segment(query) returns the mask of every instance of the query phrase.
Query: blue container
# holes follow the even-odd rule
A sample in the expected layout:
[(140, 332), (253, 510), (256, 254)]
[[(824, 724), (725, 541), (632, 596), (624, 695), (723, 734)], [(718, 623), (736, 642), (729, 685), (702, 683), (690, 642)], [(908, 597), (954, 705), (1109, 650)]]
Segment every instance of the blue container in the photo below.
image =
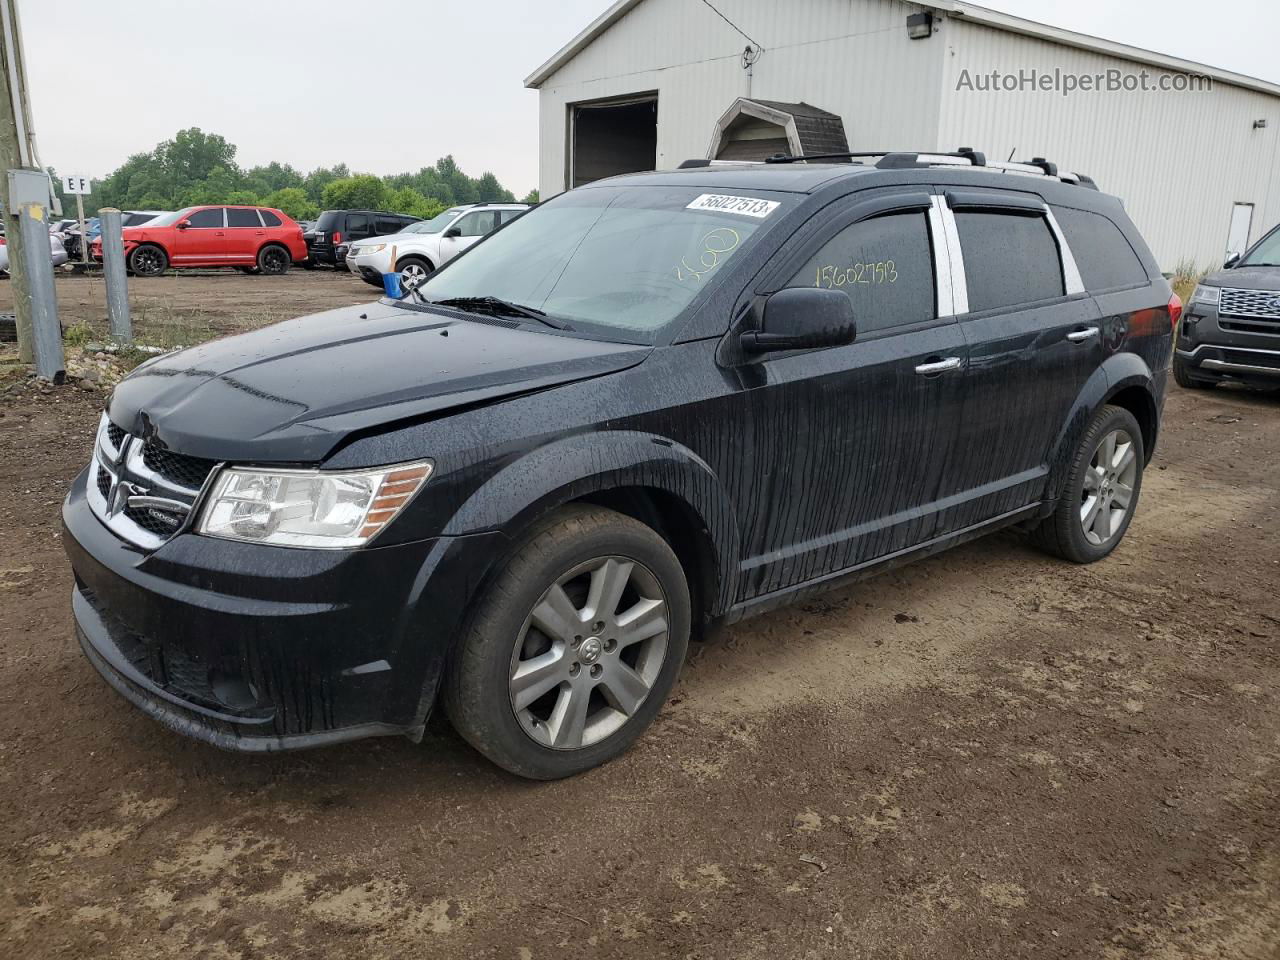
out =
[(404, 294), (401, 281), (401, 275), (397, 272), (382, 274), (382, 282), (386, 296), (393, 299), (399, 299), (403, 298)]

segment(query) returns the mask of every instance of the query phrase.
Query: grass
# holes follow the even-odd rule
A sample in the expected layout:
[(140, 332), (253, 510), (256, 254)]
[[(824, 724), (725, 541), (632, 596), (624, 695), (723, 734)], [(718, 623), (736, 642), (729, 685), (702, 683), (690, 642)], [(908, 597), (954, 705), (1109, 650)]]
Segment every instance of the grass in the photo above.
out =
[(1175, 268), (1170, 280), (1174, 290), (1184, 304), (1188, 303), (1196, 285), (1211, 271), (1206, 269), (1200, 269), (1191, 261), (1185, 260), (1178, 263)]

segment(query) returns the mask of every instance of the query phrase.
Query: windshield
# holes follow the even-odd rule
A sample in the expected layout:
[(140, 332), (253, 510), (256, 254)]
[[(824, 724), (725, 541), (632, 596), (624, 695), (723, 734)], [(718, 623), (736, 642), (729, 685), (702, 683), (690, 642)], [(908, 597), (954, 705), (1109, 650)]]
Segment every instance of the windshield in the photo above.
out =
[(1280, 229), (1275, 229), (1265, 238), (1246, 256), (1236, 266), (1280, 266)]
[(402, 232), (416, 234), (434, 234), (443, 231), (446, 227), (458, 214), (462, 212), (462, 208), (451, 208), (428, 220), (413, 223), (405, 227)]
[(768, 219), (778, 217), (785, 200), (754, 196), (722, 196), (688, 188), (622, 186), (586, 188), (568, 192), (526, 213), (486, 239), (474, 253), (459, 258), (418, 288), (422, 296), (433, 301), (491, 297), (539, 310), (581, 329), (632, 342), (652, 342), (715, 279)]
[(160, 227), (161, 226), (171, 226), (175, 224), (180, 220), (190, 215), (197, 207), (187, 207), (175, 212), (164, 214), (149, 222), (145, 225)]

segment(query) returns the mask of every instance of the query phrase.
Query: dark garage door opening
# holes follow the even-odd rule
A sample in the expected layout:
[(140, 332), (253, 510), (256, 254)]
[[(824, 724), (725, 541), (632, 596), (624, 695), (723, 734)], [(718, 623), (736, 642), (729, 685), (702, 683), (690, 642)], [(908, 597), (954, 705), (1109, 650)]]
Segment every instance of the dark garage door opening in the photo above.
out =
[(653, 170), (656, 166), (657, 94), (650, 94), (617, 100), (571, 105), (570, 187), (575, 187), (596, 180), (621, 174)]

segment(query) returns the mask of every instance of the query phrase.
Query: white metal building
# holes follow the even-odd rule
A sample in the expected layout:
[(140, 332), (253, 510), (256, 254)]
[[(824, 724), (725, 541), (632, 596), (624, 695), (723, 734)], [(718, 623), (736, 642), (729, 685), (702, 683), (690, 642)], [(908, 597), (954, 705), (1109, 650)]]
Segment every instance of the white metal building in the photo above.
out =
[[(790, 107), (840, 118), (851, 150), (951, 150), (969, 146), (995, 159), (1045, 157), (1067, 170), (1091, 175), (1102, 190), (1121, 197), (1166, 271), (1183, 262), (1212, 267), (1280, 221), (1280, 85), (949, 0), (929, 5), (875, 0), (620, 0), (526, 79), (526, 86), (540, 90), (540, 191), (544, 198), (598, 177), (635, 170), (672, 168), (689, 157), (742, 156), (743, 144), (726, 153), (728, 139), (787, 140), (795, 154), (804, 148), (784, 111)], [(1105, 89), (1063, 91), (1081, 76)]]

